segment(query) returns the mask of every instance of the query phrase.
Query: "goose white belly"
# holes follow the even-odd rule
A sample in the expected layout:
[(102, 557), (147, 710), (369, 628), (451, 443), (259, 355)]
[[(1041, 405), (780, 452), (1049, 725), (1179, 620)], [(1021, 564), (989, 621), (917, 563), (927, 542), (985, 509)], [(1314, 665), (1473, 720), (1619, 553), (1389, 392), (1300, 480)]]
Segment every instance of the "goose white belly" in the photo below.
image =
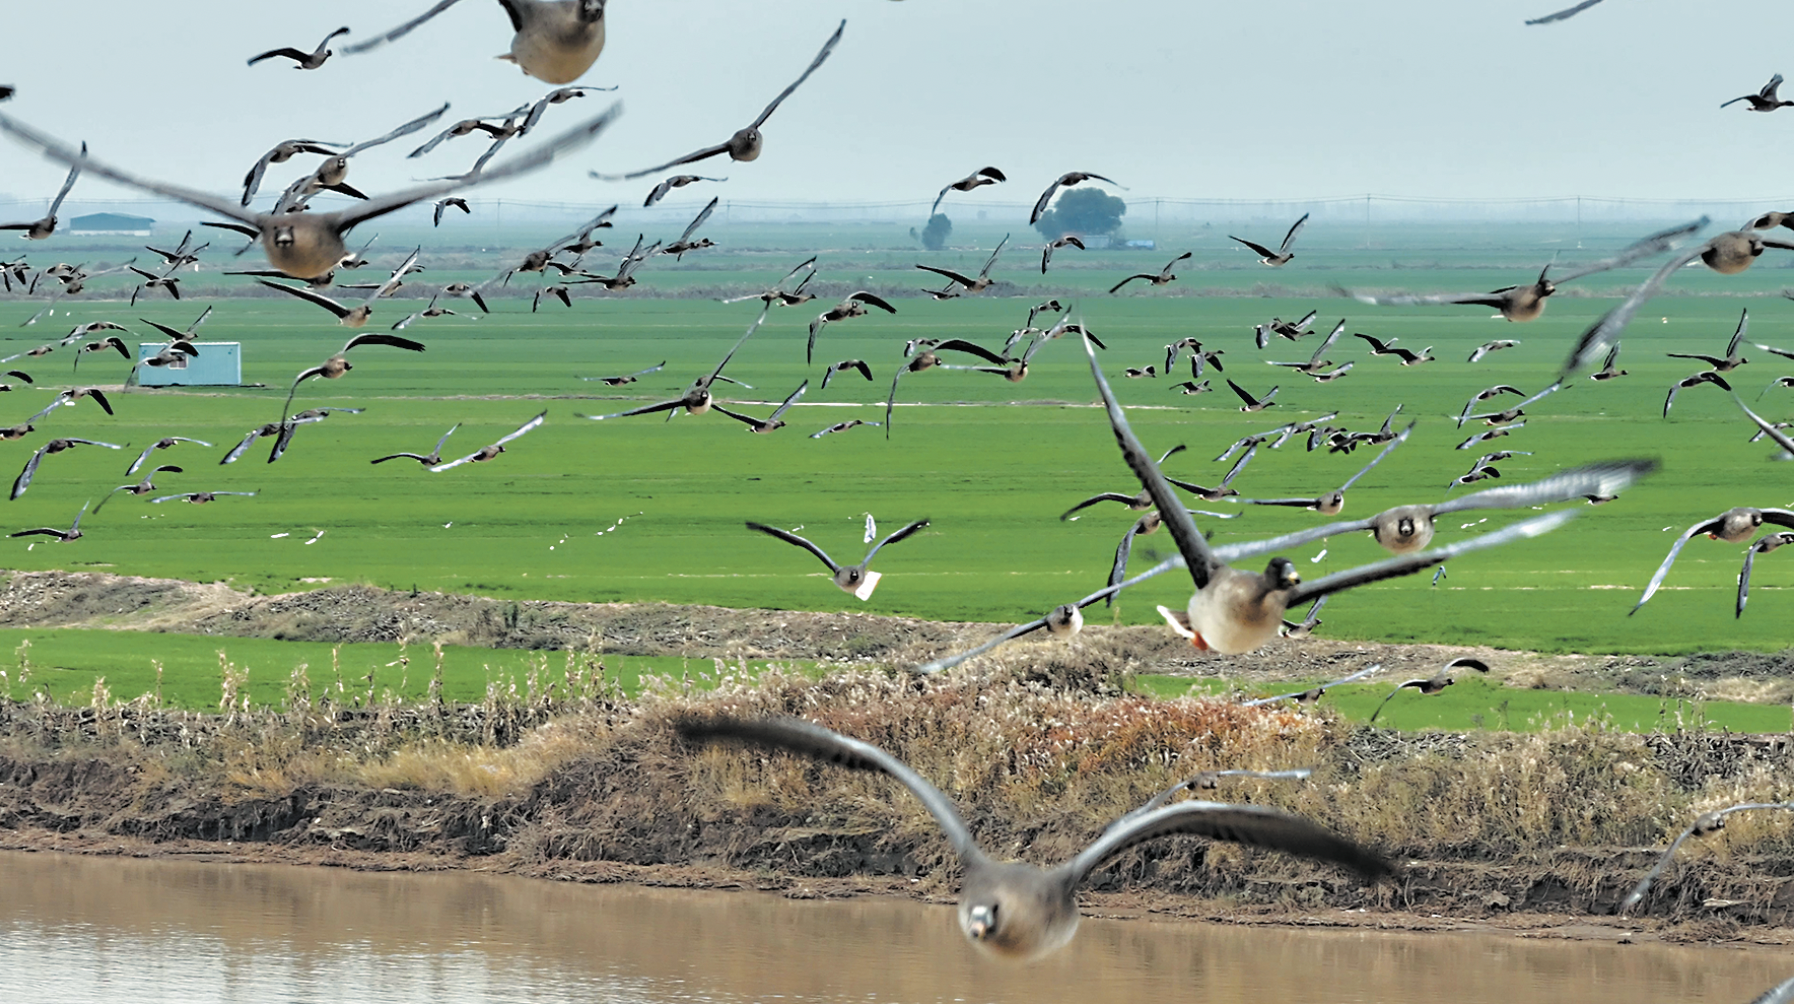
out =
[(501, 57), (516, 62), (524, 73), (550, 84), (560, 85), (569, 84), (579, 79), (599, 58), (605, 43), (604, 21), (598, 21), (590, 30), (590, 37), (582, 42), (578, 38), (542, 37), (543, 32), (527, 36), (522, 32), (514, 36), (511, 52)]
[(1192, 597), (1186, 610), (1196, 645), (1224, 654), (1241, 654), (1254, 651), (1276, 637), (1281, 624), (1282, 608), (1263, 589), (1257, 577), (1228, 569)]

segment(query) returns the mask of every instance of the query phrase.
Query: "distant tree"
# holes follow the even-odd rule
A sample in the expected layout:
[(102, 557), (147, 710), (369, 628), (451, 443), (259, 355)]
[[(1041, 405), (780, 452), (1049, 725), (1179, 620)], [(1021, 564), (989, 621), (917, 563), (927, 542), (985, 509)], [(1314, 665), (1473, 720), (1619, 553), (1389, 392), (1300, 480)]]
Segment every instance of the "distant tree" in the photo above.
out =
[(1047, 240), (1054, 240), (1067, 234), (1091, 235), (1096, 234), (1111, 234), (1119, 229), (1127, 208), (1124, 200), (1094, 188), (1076, 188), (1064, 192), (1051, 209), (1044, 213), (1035, 227)]
[(936, 213), (931, 217), (922, 231), (919, 239), (926, 249), (936, 251), (943, 249), (952, 230), (952, 224), (949, 218), (944, 214)]

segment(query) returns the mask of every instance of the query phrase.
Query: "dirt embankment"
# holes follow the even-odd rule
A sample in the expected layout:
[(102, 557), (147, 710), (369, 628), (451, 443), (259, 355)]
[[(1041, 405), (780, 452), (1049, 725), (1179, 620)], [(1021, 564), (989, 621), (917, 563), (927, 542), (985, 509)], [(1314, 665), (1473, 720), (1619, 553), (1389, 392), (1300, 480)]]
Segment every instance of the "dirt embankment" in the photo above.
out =
[[(987, 640), (994, 628), (988, 624), (937, 622), (870, 614), (751, 610), (663, 604), (605, 604), (503, 600), (455, 594), (402, 592), (349, 584), (269, 597), (240, 592), (227, 586), (101, 573), (14, 572), (0, 586), (0, 626), (101, 628), (324, 642), (439, 642), (492, 648), (574, 649), (632, 655), (808, 660), (910, 666)], [(1489, 648), (1347, 642), (1316, 638), (1276, 643), (1245, 657), (1222, 657), (1195, 652), (1161, 628), (1090, 626), (1085, 634), (1102, 669), (1253, 680), (1312, 679), (1352, 671), (1375, 659), (1393, 676), (1431, 675), (1445, 660), (1467, 654), (1495, 655)], [(1562, 689), (1620, 691), (1653, 695), (1781, 702), (1794, 699), (1794, 655), (1738, 652), (1679, 657), (1547, 655), (1501, 651), (1497, 666), (1513, 685)], [(1050, 655), (1040, 675), (1051, 677), (1055, 669)]]

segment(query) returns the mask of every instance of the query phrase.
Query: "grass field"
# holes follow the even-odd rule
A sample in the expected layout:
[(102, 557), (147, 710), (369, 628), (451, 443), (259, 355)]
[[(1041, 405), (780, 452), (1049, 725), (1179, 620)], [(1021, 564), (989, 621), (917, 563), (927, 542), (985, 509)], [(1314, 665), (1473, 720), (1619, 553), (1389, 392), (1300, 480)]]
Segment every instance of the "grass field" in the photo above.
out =
[[(303, 386), (296, 404), (367, 407), (300, 430), (289, 456), (269, 466), (264, 447), (229, 468), (216, 461), (249, 428), (275, 419), (291, 375), (336, 350), (348, 334), (307, 304), (225, 299), (201, 336), (245, 343), (245, 380), (267, 388), (120, 394), (116, 419), (87, 403), (56, 412), (32, 437), (0, 447), (19, 463), (51, 434), (143, 445), (166, 433), (210, 439), (214, 449), (183, 446), (155, 457), (187, 468), (158, 482), (168, 490), (259, 490), (263, 495), (197, 507), (118, 496), (67, 546), (34, 537), (0, 542), (8, 567), (94, 569), (286, 591), (331, 582), (584, 601), (645, 600), (796, 609), (859, 609), (943, 619), (1018, 621), (1101, 585), (1115, 544), (1135, 515), (1110, 504), (1065, 524), (1056, 515), (1089, 493), (1138, 490), (1119, 458), (1076, 343), (1050, 343), (1020, 386), (978, 373), (933, 371), (903, 378), (892, 438), (866, 427), (813, 442), (805, 434), (851, 416), (877, 421), (904, 339), (958, 336), (998, 345), (1039, 295), (905, 300), (894, 318), (880, 314), (827, 327), (807, 373), (802, 351), (814, 305), (775, 313), (728, 369), (755, 390), (730, 390), (725, 399), (776, 402), (807, 376), (812, 388), (782, 433), (754, 437), (721, 415), (592, 423), (578, 417), (666, 397), (716, 364), (759, 305), (622, 295), (530, 312), (512, 298), (478, 321), (451, 317), (410, 327), (429, 352), (357, 349), (349, 377)], [(1668, 384), (1699, 367), (1664, 351), (1722, 351), (1743, 306), (1752, 308), (1752, 339), (1794, 348), (1794, 305), (1773, 294), (1794, 274), (1770, 257), (1738, 278), (1691, 270), (1627, 332), (1623, 381), (1580, 383), (1533, 408), (1528, 427), (1495, 445), (1535, 453), (1498, 464), (1509, 484), (1603, 457), (1657, 457), (1662, 473), (1547, 538), (1459, 560), (1435, 589), (1424, 575), (1352, 592), (1328, 606), (1323, 633), (1342, 638), (1460, 642), (1557, 651), (1665, 653), (1788, 646), (1784, 618), (1794, 571), (1776, 554), (1757, 563), (1750, 610), (1735, 621), (1731, 604), (1742, 546), (1691, 542), (1660, 596), (1634, 618), (1625, 614), (1677, 531), (1732, 505), (1789, 505), (1788, 477), (1723, 393), (1708, 387), (1684, 392), (1668, 421), (1659, 416)], [(1207, 231), (1189, 245), (1226, 267), (1193, 269), (1167, 292), (1307, 291), (1295, 296), (1097, 295), (1123, 273), (1154, 270), (1182, 247), (1068, 256), (1049, 278), (1107, 343), (1106, 370), (1163, 362), (1163, 345), (1186, 334), (1226, 349), (1227, 374), (1257, 392), (1282, 383), (1277, 409), (1243, 416), (1228, 392), (1184, 398), (1164, 379), (1115, 382), (1148, 446), (1190, 445), (1167, 472), (1209, 484), (1226, 470), (1209, 460), (1241, 434), (1336, 410), (1352, 428), (1374, 428), (1397, 403), (1419, 424), (1412, 439), (1353, 490), (1345, 516), (1437, 498), (1479, 451), (1459, 451), (1452, 418), (1475, 390), (1503, 381), (1533, 392), (1553, 377), (1573, 339), (1612, 299), (1560, 294), (1540, 322), (1508, 326), (1479, 308), (1376, 308), (1322, 294), (1327, 284), (1421, 291), (1479, 289), (1525, 280), (1565, 239), (1540, 229), (1509, 228), (1484, 241), (1472, 224), (1359, 247), (1315, 233), (1311, 253), (1281, 272), (1242, 267)], [(1409, 347), (1433, 346), (1440, 361), (1406, 370), (1347, 336), (1329, 355), (1359, 363), (1349, 378), (1322, 387), (1260, 361), (1306, 358), (1315, 338), (1256, 350), (1250, 325), (1310, 310)], [(134, 452), (84, 448), (46, 459), (28, 495), (7, 505), (6, 527), (66, 526), (79, 506), (118, 484)], [(813, 557), (741, 528), (744, 518), (797, 528), (842, 560), (858, 560), (864, 512), (887, 530), (925, 515), (932, 528), (878, 557), (886, 581), (866, 606), (830, 587)], [(768, 239), (737, 253), (703, 253), (643, 270), (646, 290), (760, 288), (795, 264), (794, 250)], [(1341, 483), (1370, 456), (1307, 454), (1295, 443), (1258, 457), (1236, 485), (1247, 495), (1317, 494)], [(976, 267), (987, 251), (924, 253), (884, 244), (825, 253), (823, 281), (916, 288), (915, 259)], [(451, 424), (464, 423), (445, 452), (470, 453), (546, 407), (549, 421), (495, 462), (432, 475), (405, 461), (370, 468), (367, 459), (399, 450), (425, 452)], [(84, 301), (71, 321), (152, 319), (184, 327), (207, 301)], [(21, 421), (70, 378), (70, 349), (31, 364), (39, 388), (0, 397), (0, 422)], [(1221, 542), (1286, 532), (1315, 522), (1310, 512), (1248, 508), (1238, 520), (1204, 523)], [(1368, 538), (1318, 543), (1293, 556), (1308, 578), (1381, 557)], [(1169, 575), (1122, 600), (1117, 616), (1129, 624), (1154, 621), (1154, 603), (1181, 604), (1189, 585)], [(1794, 364), (1750, 349), (1735, 384), (1747, 400)], [(820, 391), (821, 366), (848, 356), (868, 359), (877, 379), (843, 378)], [(617, 393), (576, 378), (637, 370), (667, 359), (667, 369)], [(1038, 286), (1038, 252), (1016, 249), (997, 273)], [(125, 376), (122, 359), (85, 358), (80, 379), (113, 384)], [(1524, 343), (1472, 367), (1463, 361), (1477, 343), (1508, 336)], [(1603, 232), (1565, 262), (1599, 254), (1648, 227)], [(60, 317), (11, 334), (20, 348), (68, 330)], [(1591, 280), (1612, 293), (1644, 275), (1633, 269)], [(458, 259), (428, 280), (489, 275)], [(1794, 411), (1779, 388), (1760, 403), (1773, 419)], [(375, 323), (397, 319), (411, 303), (380, 306)], [(0, 310), (23, 319), (40, 304), (16, 300)], [(1440, 528), (1451, 540), (1479, 514)]]

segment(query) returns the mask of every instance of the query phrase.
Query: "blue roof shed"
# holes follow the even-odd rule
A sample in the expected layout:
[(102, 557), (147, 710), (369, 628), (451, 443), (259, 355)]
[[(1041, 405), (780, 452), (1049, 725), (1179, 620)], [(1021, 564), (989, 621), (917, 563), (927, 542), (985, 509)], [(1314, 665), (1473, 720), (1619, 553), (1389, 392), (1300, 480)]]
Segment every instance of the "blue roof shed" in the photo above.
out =
[(155, 356), (168, 346), (166, 342), (140, 344), (137, 379), (140, 386), (236, 386), (241, 384), (241, 345), (236, 342), (194, 342), (199, 355), (191, 357), (183, 356), (163, 366), (144, 366), (141, 361)]

